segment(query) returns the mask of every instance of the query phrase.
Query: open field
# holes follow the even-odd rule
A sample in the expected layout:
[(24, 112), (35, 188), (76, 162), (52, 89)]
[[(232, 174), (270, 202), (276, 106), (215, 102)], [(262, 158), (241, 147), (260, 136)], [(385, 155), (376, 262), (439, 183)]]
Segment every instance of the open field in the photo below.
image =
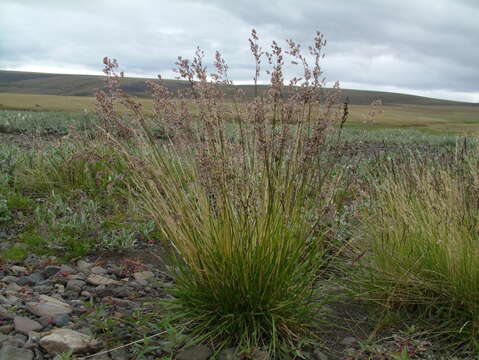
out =
[[(466, 134), (471, 135), (479, 134), (479, 107), (475, 106), (441, 105), (402, 105), (384, 105), (377, 108), (380, 112), (371, 119), (369, 114), (371, 109), (370, 105), (350, 105), (350, 118), (347, 125), (366, 129), (395, 128), (409, 128), (421, 130), (432, 133)], [(95, 98), (82, 96), (67, 96), (0, 93), (0, 109), (81, 112), (87, 111), (92, 113), (95, 109)], [(152, 114), (152, 99), (139, 98), (146, 112)]]
[[(463, 192), (465, 176), (472, 182), (477, 170), (473, 164), (477, 143), (474, 138), (468, 139), (466, 148), (462, 137), (405, 128), (366, 130), (361, 125), (347, 128), (334, 148), (322, 151), (322, 169), (329, 165), (327, 183), (335, 191), (322, 193), (335, 205), (333, 213), (324, 214), (326, 204), (305, 202), (301, 207), (311, 216), (294, 218), (301, 227), (287, 229), (299, 235), (320, 210), (320, 231), (313, 236), (322, 246), (308, 256), (314, 256), (315, 300), (314, 315), (320, 322), (311, 334), (303, 333), (305, 345), (294, 350), (304, 358), (359, 359), (471, 359), (475, 354), (470, 345), (476, 328), (463, 322), (475, 317), (475, 260), (470, 257), (478, 249), (461, 239), (477, 236), (467, 231), (473, 224), (452, 221), (456, 217), (473, 221), (475, 212), (464, 214), (473, 198)], [(177, 178), (172, 166), (152, 160), (158, 157), (189, 166), (153, 143), (138, 143), (133, 147), (117, 148), (100, 136), (95, 124), (98, 120), (91, 112), (19, 111), (0, 110), (0, 125), (8, 122), (16, 131), (0, 132), (0, 264), (6, 280), (20, 282), (42, 275), (42, 283), (29, 282), (20, 289), (35, 297), (40, 290), (58, 298), (67, 306), (82, 303), (82, 315), (73, 314), (68, 318), (75, 328), (86, 326), (108, 349), (150, 335), (159, 334), (158, 338), (128, 347), (122, 354), (130, 359), (169, 359), (179, 353), (194, 329), (183, 328), (183, 322), (167, 315), (173, 309), (165, 308), (169, 293), (183, 300), (181, 291), (189, 291), (190, 278), (183, 279), (170, 270), (178, 265), (163, 247), (169, 240), (162, 227), (164, 210), (149, 207), (173, 206), (172, 200), (165, 201), (142, 180), (145, 174), (136, 170), (136, 161), (149, 162), (162, 184), (168, 182), (176, 201), (185, 201), (183, 209), (174, 203), (175, 211), (193, 212), (187, 199), (177, 195), (195, 196), (180, 185), (195, 174)], [(437, 249), (437, 269), (433, 263), (418, 263), (409, 248), (398, 248), (405, 233), (430, 255), (429, 241), (440, 235), (449, 247), (466, 247), (460, 260), (472, 267), (468, 275), (451, 272), (441, 265), (450, 249)], [(223, 223), (213, 223), (203, 231), (204, 223), (198, 224), (195, 215), (187, 231), (210, 232), (221, 237), (220, 245), (229, 240), (239, 253), (233, 263), (240, 268), (228, 270), (242, 273), (253, 264), (239, 262), (251, 255), (241, 254), (244, 238), (221, 232)], [(277, 240), (272, 233), (268, 252), (261, 255), (261, 265), (275, 264), (282, 253), (276, 245), (296, 238)], [(223, 282), (237, 275), (215, 271), (212, 267), (219, 291), (229, 293)], [(411, 265), (412, 261), (442, 274), (438, 280)], [(434, 222), (451, 215), (450, 210), (455, 213), (442, 234)], [(22, 300), (6, 310), (30, 316)], [(196, 318), (200, 325), (205, 309), (186, 313), (186, 323)], [(412, 211), (419, 212), (413, 228), (403, 228)], [(425, 198), (421, 209), (414, 201), (415, 196), (432, 196), (435, 202), (429, 204)], [(422, 303), (430, 293), (441, 294), (432, 307)], [(64, 275), (46, 275), (66, 268), (76, 280), (64, 280)], [(255, 358), (245, 343), (233, 350)], [(450, 305), (455, 312), (444, 322), (441, 313)], [(216, 267), (230, 251), (209, 259)], [(202, 263), (212, 255), (200, 243)], [(115, 281), (106, 288), (97, 282), (98, 272), (103, 281)], [(237, 301), (236, 290), (220, 301)], [(215, 300), (208, 294), (197, 293), (199, 300), (205, 295), (206, 305)], [(401, 277), (404, 266), (418, 272)], [(208, 347), (195, 346), (195, 351), (210, 351), (216, 344)], [(242, 226), (234, 234), (241, 234), (245, 225), (232, 222), (227, 226)], [(63, 294), (54, 292), (60, 285), (68, 288)], [(176, 305), (188, 311), (191, 305), (181, 302)], [(181, 233), (184, 222), (168, 236)], [(391, 240), (392, 249), (377, 239)], [(401, 301), (392, 303), (391, 294), (396, 294)], [(7, 296), (6, 287), (0, 287), (0, 296)], [(413, 281), (418, 291), (407, 292)], [(465, 278), (464, 287), (452, 284)], [(153, 277), (142, 281), (131, 280), (142, 276)], [(425, 238), (414, 237), (418, 228)], [(229, 314), (224, 326), (234, 321)], [(287, 352), (282, 358), (297, 358)], [(446, 195), (441, 192), (442, 186), (448, 186)], [(145, 186), (139, 196), (137, 186)], [(466, 304), (454, 302), (461, 297)], [(435, 189), (433, 179), (440, 182)], [(289, 255), (280, 260), (287, 263)], [(337, 141), (333, 131), (331, 141)], [(57, 326), (55, 322), (44, 330)], [(433, 223), (427, 221), (434, 214)], [(73, 137), (67, 136), (74, 129)]]
[[(83, 360), (85, 353), (111, 360), (211, 360), (216, 359), (255, 360), (396, 360), (475, 360), (479, 355), (479, 261), (477, 189), (479, 182), (479, 106), (381, 92), (387, 104), (377, 108), (366, 105), (375, 92), (356, 92), (348, 110), (331, 98), (319, 110), (314, 99), (324, 98), (320, 88), (310, 88), (312, 96), (285, 101), (278, 83), (271, 93), (233, 103), (224, 86), (211, 83), (200, 77), (194, 84), (195, 96), (183, 103), (159, 90), (152, 99), (128, 95), (143, 90), (133, 78), (126, 81), (129, 92), (118, 91), (114, 81), (97, 101), (89, 95), (100, 78), (5, 72), (0, 92), (0, 341), (22, 349), (28, 359)], [(77, 347), (56, 344), (55, 336), (83, 340)], [(106, 58), (107, 76), (114, 76), (117, 65)]]

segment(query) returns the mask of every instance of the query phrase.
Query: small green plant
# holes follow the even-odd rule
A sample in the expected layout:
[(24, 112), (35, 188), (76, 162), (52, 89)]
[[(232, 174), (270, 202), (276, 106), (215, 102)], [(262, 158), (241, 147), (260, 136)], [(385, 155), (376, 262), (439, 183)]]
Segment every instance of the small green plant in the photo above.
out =
[(6, 199), (0, 199), (0, 223), (9, 221), (10, 219), (11, 221), (11, 212)]
[(24, 246), (23, 246), (16, 245), (6, 250), (1, 252), (0, 257), (0, 259), (8, 260), (13, 261), (21, 261), (25, 259), (28, 255), (31, 252)]

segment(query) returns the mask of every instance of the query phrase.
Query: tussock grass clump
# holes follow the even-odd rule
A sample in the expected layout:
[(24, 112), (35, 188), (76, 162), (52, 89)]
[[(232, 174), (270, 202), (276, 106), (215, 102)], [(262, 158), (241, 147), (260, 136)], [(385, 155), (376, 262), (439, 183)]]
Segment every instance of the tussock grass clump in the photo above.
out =
[(388, 306), (403, 306), (417, 311), (422, 309), (438, 321), (440, 333), (455, 339), (449, 343), (476, 345), (479, 328), (479, 224), (478, 191), (479, 180), (477, 162), (467, 160), (452, 164), (445, 164), (425, 162), (418, 159), (412, 159), (402, 164), (398, 162), (382, 166), (383, 174), (371, 184), (371, 205), (367, 209), (364, 219), (365, 235), (370, 251), (361, 281), (368, 296)]
[[(209, 72), (203, 60), (203, 52), (198, 49), (193, 60), (177, 59), (177, 74), (191, 85), (175, 97), (159, 82), (149, 82), (156, 111), (153, 119), (145, 119), (140, 104), (126, 94), (119, 86), (122, 74), (117, 75), (117, 61), (104, 58), (108, 92), (98, 92), (98, 104), (106, 135), (113, 139), (129, 161), (135, 185), (132, 195), (146, 214), (156, 221), (173, 253), (176, 274), (173, 305), (175, 319), (200, 341), (207, 339), (215, 345), (265, 346), (274, 354), (279, 354), (287, 346), (294, 346), (312, 335), (311, 330), (319, 305), (314, 286), (323, 269), (332, 233), (331, 223), (336, 210), (334, 199), (343, 171), (341, 166), (336, 166), (334, 145), (326, 140), (336, 124), (346, 120), (347, 112), (336, 103), (338, 91), (323, 93), (323, 80), (320, 65), (321, 49), (325, 42), (321, 34), (317, 34), (307, 56), (303, 55), (299, 45), (290, 40), (286, 52), (274, 41), (269, 51), (263, 51), (254, 30), (249, 44), (256, 63), (255, 84), (260, 80), (264, 57), (271, 85), (249, 103), (238, 93), (235, 101), (225, 101), (224, 86), (230, 84), (227, 65), (217, 51), (214, 62), (215, 72)], [(293, 95), (283, 97), (285, 53), (291, 56), (295, 64), (302, 66), (302, 76), (291, 80)], [(132, 111), (129, 120), (115, 110), (116, 101)], [(151, 129), (164, 128), (165, 138), (159, 142)], [(139, 126), (127, 128), (132, 118), (136, 120)]]
[(128, 170), (123, 158), (115, 149), (104, 143), (92, 141), (70, 141), (47, 147), (41, 151), (31, 152), (23, 156), (14, 174), (16, 186), (24, 191), (39, 194), (43, 193), (47, 194), (53, 191), (82, 191), (90, 196), (101, 197), (116, 195), (118, 197), (122, 190), (126, 188), (125, 184), (128, 176)]

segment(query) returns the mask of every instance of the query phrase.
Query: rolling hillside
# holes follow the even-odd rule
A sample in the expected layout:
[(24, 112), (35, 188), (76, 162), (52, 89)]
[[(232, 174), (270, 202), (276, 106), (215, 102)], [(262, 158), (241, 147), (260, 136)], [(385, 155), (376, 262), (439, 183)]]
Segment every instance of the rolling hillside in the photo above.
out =
[[(4, 71), (0, 70), (0, 93), (76, 96), (93, 96), (96, 89), (103, 87), (103, 77), (92, 75), (73, 75), (55, 74), (9, 71)], [(342, 93), (344, 100), (347, 96), (351, 104), (358, 105), (369, 105), (373, 101), (379, 99), (386, 105), (452, 105), (475, 106), (479, 105), (470, 103), (450, 101), (397, 93), (343, 89)], [(139, 96), (147, 96), (146, 91), (145, 78), (125, 78), (123, 84), (123, 88), (130, 93)], [(187, 87), (187, 83), (183, 81), (173, 80), (165, 80), (166, 85), (172, 90)], [(240, 85), (248, 94), (252, 94), (254, 88), (250, 85)]]

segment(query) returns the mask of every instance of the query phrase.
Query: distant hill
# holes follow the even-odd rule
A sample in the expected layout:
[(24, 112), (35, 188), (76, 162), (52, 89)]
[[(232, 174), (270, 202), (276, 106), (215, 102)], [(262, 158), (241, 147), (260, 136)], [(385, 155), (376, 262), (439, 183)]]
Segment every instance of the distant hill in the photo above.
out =
[[(30, 72), (8, 71), (0, 70), (0, 93), (30, 94), (49, 95), (78, 96), (93, 96), (96, 90), (103, 87), (103, 77), (94, 75), (74, 75), (39, 73)], [(350, 103), (354, 105), (367, 105), (376, 100), (381, 100), (384, 105), (463, 105), (478, 106), (478, 104), (437, 99), (411, 95), (397, 93), (361, 90), (342, 89), (343, 100), (349, 98)], [(145, 84), (145, 78), (125, 78), (123, 84), (123, 88), (131, 94), (138, 96), (147, 96), (147, 87)], [(174, 91), (188, 86), (187, 82), (176, 80), (163, 80), (170, 90)], [(253, 85), (238, 85), (246, 91), (246, 94), (253, 94)]]

